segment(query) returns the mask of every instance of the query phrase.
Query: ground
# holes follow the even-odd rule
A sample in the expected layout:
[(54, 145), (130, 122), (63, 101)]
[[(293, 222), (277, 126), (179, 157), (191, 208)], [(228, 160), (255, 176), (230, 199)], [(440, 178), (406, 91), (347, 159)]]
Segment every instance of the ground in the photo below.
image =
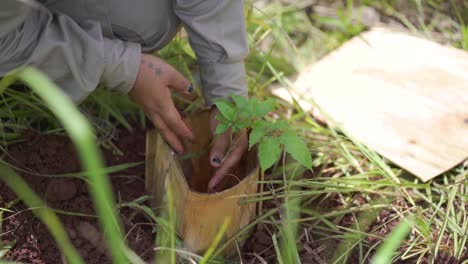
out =
[[(85, 182), (79, 179), (55, 178), (46, 175), (62, 174), (80, 171), (79, 161), (72, 143), (67, 137), (42, 135), (36, 132), (30, 131), (24, 135), (26, 141), (10, 146), (8, 150), (9, 156), (7, 160), (23, 172), (21, 174), (41, 197), (45, 199), (52, 208), (66, 212), (60, 215), (74, 244), (85, 259), (87, 263), (111, 263), (100, 248), (92, 243), (82, 235), (93, 231), (93, 227), (82, 223), (85, 222), (97, 227), (94, 215), (93, 205)], [(2, 244), (8, 244), (14, 241), (14, 246), (6, 255), (6, 259), (28, 263), (60, 263), (61, 255), (55, 244), (54, 240), (45, 227), (38, 219), (34, 218), (32, 212), (19, 203), (11, 207), (16, 213), (3, 213)], [(121, 209), (121, 215), (127, 234), (127, 242), (142, 258), (151, 259), (154, 242), (153, 226), (139, 213), (129, 209)], [(143, 130), (136, 130), (132, 133), (122, 129), (119, 133), (116, 146), (123, 151), (123, 155), (116, 155), (110, 150), (102, 150), (108, 166), (132, 162), (140, 162), (144, 160), (145, 135)], [(145, 195), (144, 184), (144, 164), (111, 175), (113, 188), (121, 203), (128, 202)], [(15, 195), (4, 184), (0, 182), (0, 200), (3, 208), (6, 202), (15, 200)], [(71, 212), (91, 215), (91, 217), (70, 216)], [(26, 173), (33, 170), (34, 174)]]
[[(235, 263), (277, 263), (278, 256), (273, 237), (282, 242), (278, 230), (292, 223), (284, 220), (283, 202), (290, 196), (301, 197), (301, 211), (292, 222), (300, 222), (296, 239), (298, 252), (302, 263), (327, 263), (335, 255), (344, 255), (349, 263), (369, 263), (372, 255), (398, 224), (414, 214), (416, 219), (411, 231), (398, 249), (394, 263), (460, 263), (468, 258), (467, 239), (468, 216), (466, 209), (468, 161), (430, 182), (423, 183), (372, 153), (365, 154), (342, 135), (314, 122), (312, 117), (305, 115), (296, 107), (281, 101), (281, 108), (270, 116), (268, 120), (283, 118), (304, 138), (312, 152), (314, 170), (305, 172), (296, 168), (294, 164), (279, 164), (268, 173), (265, 187), (267, 199), (263, 204), (263, 214), (254, 220), (257, 226), (241, 249), (241, 255), (234, 258)], [(248, 28), (251, 51), (246, 63), (250, 93), (262, 99), (270, 96), (266, 87), (298, 72), (305, 65), (319, 59), (352, 37), (374, 25), (383, 25), (409, 31), (413, 34), (468, 51), (468, 3), (464, 1), (413, 1), (399, 0), (327, 1), (259, 0), (248, 14)], [(47, 204), (60, 216), (73, 243), (87, 263), (111, 263), (105, 252), (87, 186), (82, 179), (82, 169), (74, 147), (61, 125), (35, 93), (23, 87), (2, 91), (0, 84), (0, 153), (2, 161), (9, 162)], [(127, 169), (119, 169), (110, 175), (127, 241), (130, 247), (147, 262), (153, 259), (156, 233), (156, 225), (149, 216), (137, 208), (123, 205), (128, 202), (145, 197), (144, 181), (145, 137), (144, 115), (125, 97), (99, 89), (80, 108), (97, 132), (97, 144), (101, 147), (107, 167), (122, 164)], [(4, 183), (0, 180), (0, 258), (26, 263), (62, 263), (63, 256), (47, 229)], [(196, 60), (191, 52), (186, 37), (182, 34), (171, 45), (157, 54), (189, 76), (197, 71)], [(382, 163), (400, 178), (402, 184), (396, 185), (380, 167)], [(192, 104), (177, 99), (183, 110), (192, 111), (200, 107), (200, 100)], [(283, 186), (283, 177), (292, 174), (300, 175)], [(295, 184), (293, 189), (286, 191), (281, 188), (291, 183)]]
[[(66, 136), (44, 135), (34, 131), (28, 131), (23, 137), (25, 141), (9, 146), (7, 161), (16, 168), (34, 190), (59, 214), (74, 245), (88, 264), (112, 263), (106, 254), (97, 225), (92, 202), (86, 184), (83, 180), (74, 178), (52, 177), (52, 175), (61, 175), (80, 171), (79, 162), (73, 143)], [(3, 212), (2, 232), (1, 241), (3, 245), (12, 245), (5, 255), (5, 259), (25, 263), (44, 264), (61, 263), (63, 257), (46, 227), (35, 217), (31, 211), (18, 201), (15, 195), (4, 183), (0, 183), (0, 207), (12, 209), (12, 213)], [(151, 261), (154, 256), (155, 224), (141, 211), (130, 208), (122, 208), (120, 214), (126, 233), (127, 244), (144, 260)], [(140, 162), (145, 159), (145, 130), (136, 128), (132, 133), (125, 129), (119, 129), (116, 134), (115, 147), (123, 152), (118, 156), (113, 149), (102, 149), (107, 166)], [(118, 198), (120, 205), (146, 195), (144, 188), (144, 163), (110, 175), (114, 192)], [(272, 229), (261, 223), (247, 240), (242, 250), (242, 260), (248, 263), (272, 263), (276, 261), (275, 250), (272, 245)], [(305, 229), (300, 231), (299, 239), (302, 249), (300, 253), (302, 264), (325, 263), (330, 253), (327, 245), (320, 242), (310, 230)], [(452, 257), (440, 255), (436, 263), (452, 264), (461, 263)], [(385, 236), (398, 222), (393, 220), (383, 228), (379, 228), (380, 235)], [(322, 207), (339, 208), (339, 201), (338, 197), (328, 200)], [(378, 227), (391, 212), (385, 211), (380, 213), (380, 219), (372, 225)], [(265, 212), (275, 207), (275, 202), (268, 202), (263, 204)], [(357, 263), (358, 259), (356, 251), (350, 256), (349, 263)], [(342, 220), (343, 224), (349, 227), (353, 220), (349, 217)], [(370, 235), (367, 239), (369, 243), (377, 242)], [(361, 197), (357, 197), (363, 205), (367, 202)], [(312, 177), (311, 173), (305, 173), (304, 178)], [(16, 201), (13, 205), (7, 205), (12, 201)], [(413, 261), (404, 261), (403, 263), (413, 263)], [(427, 260), (420, 263), (431, 263)], [(238, 256), (233, 259), (240, 260)]]

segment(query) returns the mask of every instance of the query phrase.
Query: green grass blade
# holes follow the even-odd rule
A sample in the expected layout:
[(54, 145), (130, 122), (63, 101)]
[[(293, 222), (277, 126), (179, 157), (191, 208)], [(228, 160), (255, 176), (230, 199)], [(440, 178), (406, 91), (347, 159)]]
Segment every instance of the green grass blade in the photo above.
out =
[[(368, 211), (363, 211), (357, 216), (356, 220), (353, 224), (350, 231), (352, 230), (357, 232), (349, 232), (345, 234), (341, 242), (336, 249), (332, 259), (332, 263), (348, 263), (348, 258), (351, 253), (353, 248), (360, 243), (364, 239), (367, 234), (361, 232), (367, 231), (379, 214), (385, 208), (377, 208), (372, 209)], [(373, 204), (391, 204), (392, 201), (390, 201), (384, 198), (378, 198)]]
[(281, 252), (277, 239), (276, 234), (273, 234), (272, 239), (274, 247), (277, 257), (278, 264), (291, 264), (289, 263), (285, 263), (283, 262), (283, 258), (281, 254)]
[(284, 218), (281, 225), (280, 230), (281, 237), (280, 244), (281, 255), (283, 258), (283, 263), (300, 263), (300, 259), (298, 251), (297, 242), (297, 233), (298, 225), (296, 221), (299, 217), (300, 208), (300, 199), (296, 198), (292, 199), (287, 198), (284, 204)]
[(37, 70), (31, 67), (27, 67), (12, 73), (19, 79), (26, 84), (41, 97), (49, 108), (61, 122), (73, 141), (79, 153), (80, 159), (90, 178), (89, 189), (99, 217), (101, 227), (103, 230), (107, 245), (110, 252), (115, 263), (128, 263), (125, 253), (122, 233), (115, 208), (113, 196), (110, 183), (103, 170), (103, 164), (99, 149), (96, 145), (92, 128), (84, 117), (77, 109), (69, 98), (52, 82), (47, 77)]
[(210, 259), (212, 257), (215, 250), (221, 241), (224, 236), (226, 231), (229, 226), (230, 220), (229, 218), (226, 218), (223, 223), (220, 229), (212, 243), (205, 253), (202, 260), (198, 263), (201, 264), (206, 264)]
[(383, 243), (377, 250), (372, 260), (372, 264), (385, 264), (390, 263), (393, 256), (401, 243), (405, 238), (411, 230), (413, 221), (410, 217), (410, 219), (405, 219), (401, 221), (395, 229), (391, 232), (387, 238)]
[[(172, 189), (171, 188), (171, 183), (167, 183), (166, 187), (167, 186), (165, 198), (167, 202), (165, 210), (160, 214), (163, 215), (155, 220), (159, 226), (157, 233), (156, 239), (156, 243), (160, 250), (156, 252), (155, 263), (167, 263), (176, 264), (176, 254), (177, 250), (176, 245), (176, 220)], [(154, 215), (152, 212), (148, 212), (149, 214)]]
[(18, 175), (10, 168), (2, 163), (0, 163), (0, 177), (24, 202), (29, 208), (35, 208), (32, 212), (45, 224), (56, 241), (59, 248), (67, 258), (70, 264), (82, 264), (84, 262), (70, 241), (64, 228), (59, 219), (51, 209), (47, 208), (43, 201), (35, 194), (22, 178)]

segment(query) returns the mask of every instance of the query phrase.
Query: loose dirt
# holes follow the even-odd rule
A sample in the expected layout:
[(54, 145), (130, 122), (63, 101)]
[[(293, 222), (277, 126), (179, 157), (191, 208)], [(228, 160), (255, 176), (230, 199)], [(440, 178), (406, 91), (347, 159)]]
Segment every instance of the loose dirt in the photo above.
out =
[[(94, 215), (93, 206), (85, 181), (74, 178), (53, 178), (46, 175), (63, 174), (81, 171), (77, 154), (71, 141), (66, 137), (60, 136), (42, 135), (33, 131), (28, 131), (24, 136), (23, 142), (12, 145), (8, 147), (7, 161), (19, 169), (16, 170), (28, 183), (48, 204), (52, 208), (66, 212)], [(15, 213), (3, 213), (4, 222), (1, 231), (1, 242), (5, 245), (13, 242), (13, 247), (6, 255), (6, 259), (26, 263), (62, 263), (62, 256), (54, 240), (45, 227), (22, 203), (18, 202), (10, 208)], [(95, 217), (77, 216), (59, 214), (73, 243), (84, 258), (86, 263), (111, 263), (102, 247), (102, 242)], [(120, 211), (129, 246), (139, 255), (149, 261), (152, 257), (152, 250), (155, 236), (152, 225), (148, 219), (140, 212), (126, 208)], [(131, 162), (144, 161), (145, 134), (143, 130), (137, 130), (132, 133), (125, 130), (118, 130), (115, 146), (124, 153), (117, 156), (112, 149), (104, 149), (103, 154), (107, 166), (111, 166)], [(110, 176), (115, 195), (120, 203), (131, 201), (144, 195), (144, 164), (116, 173)], [(4, 207), (10, 202), (16, 199), (15, 194), (0, 181), (0, 207)]]
[[(58, 213), (74, 245), (87, 263), (106, 264), (111, 262), (105, 251), (102, 235), (97, 224), (92, 202), (85, 181), (75, 178), (49, 177), (53, 175), (71, 173), (81, 171), (79, 160), (73, 144), (67, 137), (54, 135), (43, 135), (30, 130), (23, 137), (24, 141), (11, 145), (4, 157), (28, 183), (41, 198), (52, 208), (67, 213)], [(0, 208), (10, 208), (14, 213), (0, 211), (3, 218), (0, 227), (0, 238), (3, 245), (12, 245), (4, 259), (23, 263), (44, 264), (64, 263), (63, 257), (45, 226), (33, 215), (32, 211), (21, 203), (13, 192), (0, 181)], [(128, 245), (145, 261), (152, 261), (155, 237), (154, 224), (142, 212), (129, 208), (121, 208), (120, 213), (121, 221), (124, 227)], [(118, 130), (115, 135), (114, 145), (123, 153), (119, 155), (115, 148), (101, 150), (107, 167), (124, 163), (145, 161), (145, 130), (137, 129), (131, 133), (125, 130)], [(241, 250), (243, 263), (277, 263), (276, 256), (271, 236), (275, 230), (269, 225), (262, 225), (252, 233)], [(117, 202), (124, 203), (146, 195), (144, 188), (144, 164), (126, 170), (111, 174), (110, 177)], [(314, 236), (312, 230), (302, 228), (299, 233), (301, 262), (307, 264), (326, 263), (330, 248)], [(455, 264), (460, 262), (449, 256), (439, 256), (437, 263)], [(276, 201), (266, 201), (263, 205), (264, 211), (278, 206)], [(324, 204), (323, 207), (332, 208), (340, 207), (336, 199), (329, 199), (330, 204)], [(349, 257), (349, 263), (357, 263), (359, 258), (357, 250)], [(379, 235), (385, 236), (392, 229), (390, 228), (379, 230)], [(346, 222), (344, 217), (343, 225), (351, 225), (352, 221)], [(399, 263), (416, 263), (412, 259)], [(385, 211), (379, 217), (385, 220)], [(233, 262), (240, 263), (238, 255)], [(369, 238), (369, 244), (377, 243)], [(84, 215), (71, 215), (72, 212)], [(305, 177), (314, 177), (306, 173)]]
[[(81, 172), (80, 163), (73, 144), (66, 136), (45, 135), (29, 130), (23, 137), (24, 141), (9, 146), (5, 158), (7, 162), (17, 168), (17, 173), (22, 176), (39, 196), (52, 208), (63, 212), (84, 214), (89, 216), (82, 216), (58, 213), (73, 243), (87, 264), (106, 264), (111, 262), (103, 247), (102, 235), (99, 231), (92, 202), (86, 183), (82, 179), (61, 177), (50, 177), (54, 175)], [(1, 242), (5, 245), (12, 243), (12, 247), (5, 256), (6, 260), (15, 261), (24, 263), (43, 264), (65, 263), (62, 255), (58, 249), (54, 240), (46, 228), (25, 205), (18, 201), (10, 207), (13, 213), (3, 212), (3, 221), (0, 233)], [(119, 211), (125, 230), (128, 244), (137, 254), (147, 261), (151, 261), (154, 255), (153, 251), (155, 238), (154, 225), (143, 213), (128, 208), (124, 208)], [(145, 161), (145, 131), (140, 129), (131, 132), (121, 129), (116, 134), (115, 147), (123, 153), (119, 156), (114, 149), (102, 149), (106, 167), (125, 163)], [(128, 202), (145, 195), (144, 184), (144, 163), (135, 167), (115, 173), (110, 175), (114, 193), (120, 203)], [(242, 258), (250, 263), (261, 263), (264, 258), (271, 264), (275, 257), (270, 234), (265, 230), (257, 230), (245, 244)], [(0, 207), (4, 208), (18, 197), (0, 180)]]

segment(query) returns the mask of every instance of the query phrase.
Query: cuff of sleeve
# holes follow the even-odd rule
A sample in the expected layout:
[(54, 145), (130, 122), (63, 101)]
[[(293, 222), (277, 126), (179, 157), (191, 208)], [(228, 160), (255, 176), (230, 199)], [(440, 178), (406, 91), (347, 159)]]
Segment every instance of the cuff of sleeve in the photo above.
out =
[(104, 46), (104, 52), (105, 68), (100, 82), (107, 88), (124, 93), (128, 93), (133, 87), (139, 71), (141, 55), (141, 47), (139, 44), (117, 40), (105, 39)]
[(247, 97), (248, 93), (246, 77), (245, 66), (243, 62), (230, 63), (210, 62), (200, 63), (200, 76), (203, 89), (203, 93), (205, 100), (205, 105), (208, 107), (212, 106), (217, 99), (224, 99), (229, 98), (231, 94), (243, 96)]

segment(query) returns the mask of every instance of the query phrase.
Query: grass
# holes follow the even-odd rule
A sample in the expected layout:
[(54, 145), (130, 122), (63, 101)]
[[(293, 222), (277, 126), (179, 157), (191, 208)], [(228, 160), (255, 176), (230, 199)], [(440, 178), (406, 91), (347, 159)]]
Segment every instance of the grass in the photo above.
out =
[[(436, 263), (440, 257), (449, 256), (461, 260), (467, 252), (468, 216), (466, 209), (468, 194), (467, 182), (468, 168), (462, 165), (427, 183), (423, 183), (400, 169), (389, 164), (381, 157), (344, 134), (319, 125), (297, 105), (281, 102), (281, 110), (275, 114), (285, 119), (304, 137), (313, 155), (314, 176), (306, 178), (301, 177), (305, 170), (293, 162), (283, 159), (269, 172), (263, 193), (250, 197), (250, 202), (260, 201), (275, 208), (265, 207), (263, 214), (238, 234), (243, 236), (256, 225), (272, 234), (271, 254), (262, 255), (267, 263), (297, 263), (300, 258), (315, 254), (334, 263), (366, 263), (387, 263), (399, 260), (417, 263)], [(287, 86), (290, 82), (288, 77), (309, 63), (319, 59), (366, 28), (358, 19), (352, 19), (354, 11), (363, 6), (375, 8), (384, 20), (398, 22), (416, 35), (468, 50), (468, 4), (463, 2), (434, 0), (428, 1), (367, 0), (359, 1), (337, 1), (336, 16), (329, 17), (312, 12), (309, 1), (297, 1), (289, 6), (273, 0), (266, 6), (246, 8), (251, 52), (246, 61), (250, 93), (260, 98), (271, 96), (265, 88), (275, 81)], [(90, 142), (96, 140), (99, 146), (118, 150), (113, 143), (115, 129), (119, 126), (131, 130), (134, 125), (146, 126), (144, 115), (128, 98), (105, 90), (96, 91), (78, 110), (67, 104), (56, 104), (63, 99), (59, 93), (45, 94), (44, 87), (53, 86), (30, 69), (20, 74), (32, 89), (5, 88), (14, 82), (14, 78), (4, 78), (0, 85), (0, 145), (3, 151), (10, 144), (22, 141), (22, 132), (31, 128), (50, 134), (69, 134), (82, 149), (82, 162), (94, 162), (84, 168), (94, 174), (88, 180), (102, 225), (109, 247), (122, 249), (122, 236), (118, 222), (118, 211), (122, 206), (146, 211), (152, 221), (169, 236), (160, 238), (158, 248), (163, 252), (168, 252), (169, 263), (173, 263), (176, 256), (189, 262), (220, 263), (219, 254), (228, 241), (215, 241), (206, 256), (196, 256), (180, 249), (174, 231), (172, 215), (169, 209), (165, 217), (155, 216), (144, 204), (146, 197), (120, 206), (115, 205), (105, 174), (120, 168), (103, 169), (96, 146)], [(188, 76), (192, 76), (196, 59), (185, 38), (180, 36), (158, 54)], [(141, 261), (126, 248), (116, 251), (115, 262), (126, 263), (131, 257), (136, 264)], [(202, 102), (198, 100), (192, 103), (176, 98), (177, 103), (188, 112), (199, 109)], [(45, 211), (49, 220), (57, 217), (41, 204), (31, 204), (26, 197), (19, 196), (27, 206)], [(68, 122), (62, 115), (70, 110), (79, 122)], [(60, 231), (50, 230), (60, 243), (67, 240)], [(88, 119), (96, 133), (96, 139), (84, 117)], [(66, 175), (83, 178), (89, 173)], [(0, 252), (8, 251), (8, 245), (1, 245)], [(43, 83), (36, 82), (30, 78), (39, 78)], [(324, 247), (320, 254), (313, 252)], [(261, 261), (255, 255), (252, 260)], [(0, 210), (15, 210), (11, 207)]]

